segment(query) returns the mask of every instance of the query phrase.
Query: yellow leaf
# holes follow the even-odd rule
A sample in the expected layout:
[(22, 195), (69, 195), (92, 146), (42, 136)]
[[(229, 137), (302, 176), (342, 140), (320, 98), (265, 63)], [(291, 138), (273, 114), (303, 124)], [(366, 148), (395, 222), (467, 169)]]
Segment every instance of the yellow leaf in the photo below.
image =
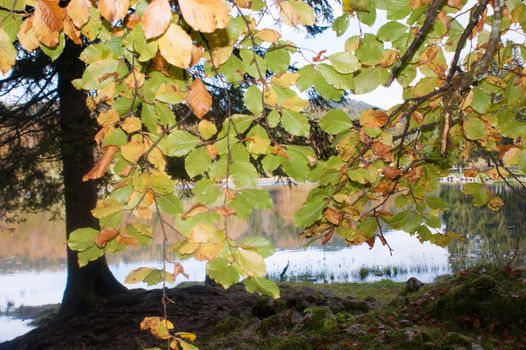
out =
[(152, 164), (158, 169), (160, 170), (164, 170), (166, 165), (166, 160), (164, 159), (164, 155), (161, 150), (157, 147), (154, 147), (148, 155), (148, 161)]
[(194, 333), (182, 332), (176, 332), (175, 334), (176, 336), (181, 338), (186, 339), (193, 342), (194, 341), (195, 341), (197, 337), (196, 336)]
[(273, 29), (266, 28), (257, 32), (256, 36), (262, 40), (267, 42), (271, 42), (272, 43), (277, 41), (281, 38), (281, 34), (275, 30)]
[(189, 68), (192, 55), (192, 38), (179, 26), (172, 23), (163, 35), (159, 39), (159, 47), (161, 55), (167, 60), (167, 62), (177, 67), (184, 68)]
[(85, 24), (88, 22), (90, 15), (89, 11), (91, 4), (89, 0), (71, 0), (68, 5), (66, 9), (67, 14), (77, 28), (81, 28)]
[(233, 50), (233, 46), (227, 46), (225, 47), (219, 47), (214, 49), (211, 53), (211, 62), (213, 66), (217, 68), (228, 60), (232, 54)]
[(179, 0), (179, 5), (184, 19), (194, 30), (207, 33), (211, 33), (218, 29), (226, 28), (229, 21), (229, 10), (226, 4), (220, 0)]
[(121, 147), (121, 154), (123, 158), (133, 163), (136, 163), (142, 155), (144, 151), (144, 147), (141, 139), (139, 138), (132, 138), (132, 140), (130, 141), (125, 145)]
[(143, 15), (141, 20), (143, 25), (143, 28), (146, 39), (150, 39), (161, 35), (167, 30), (170, 24), (172, 17), (172, 11), (168, 0), (153, 0), (146, 8)]
[(188, 94), (188, 101), (193, 113), (200, 119), (209, 111), (212, 105), (212, 97), (201, 79), (199, 77), (193, 81)]
[(266, 275), (266, 269), (265, 262), (262, 256), (255, 252), (243, 249), (244, 248), (238, 248), (239, 255), (239, 259), (238, 263), (244, 272), (244, 274), (250, 277), (260, 277)]
[(99, 0), (98, 6), (101, 14), (104, 18), (110, 22), (114, 22), (114, 21), (123, 19), (126, 15), (128, 11), (129, 5), (129, 0)]
[(199, 132), (204, 139), (207, 140), (211, 138), (212, 136), (216, 134), (217, 130), (217, 128), (215, 124), (209, 121), (205, 120), (201, 120), (199, 124), (198, 123), (198, 128)]
[(0, 27), (0, 73), (4, 74), (8, 73), (16, 62), (16, 50), (5, 31)]
[(120, 120), (120, 117), (118, 112), (113, 109), (108, 110), (100, 113), (98, 117), (97, 116), (97, 121), (99, 125), (113, 124)]
[(142, 129), (142, 124), (141, 119), (140, 119), (136, 117), (127, 117), (123, 122), (121, 126), (121, 128), (129, 134), (138, 131)]
[(215, 235), (217, 230), (212, 226), (205, 224), (197, 224), (193, 229), (189, 237), (188, 238), (189, 241), (197, 243), (205, 243), (211, 240)]
[(278, 75), (276, 75), (271, 78), (271, 82), (276, 85), (283, 88), (287, 88), (295, 84), (298, 79), (299, 79), (300, 75), (296, 73), (285, 72)]
[(33, 17), (29, 17), (23, 22), (19, 30), (18, 34), (18, 40), (21, 45), (25, 50), (30, 52), (34, 50), (39, 47), (40, 43), (34, 32), (33, 27), (32, 20), (33, 22)]
[[(141, 282), (152, 272), (152, 269), (143, 267), (130, 271), (126, 277), (124, 282), (128, 284), (133, 284)], [(149, 329), (151, 324), (155, 323), (157, 318), (150, 318), (146, 317), (141, 323), (141, 328), (142, 330)]]

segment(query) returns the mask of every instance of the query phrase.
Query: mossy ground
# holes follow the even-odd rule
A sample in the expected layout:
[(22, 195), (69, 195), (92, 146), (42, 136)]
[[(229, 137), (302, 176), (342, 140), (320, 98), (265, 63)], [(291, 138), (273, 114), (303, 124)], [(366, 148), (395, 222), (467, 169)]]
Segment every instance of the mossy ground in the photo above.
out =
[[(187, 285), (169, 290), (168, 295), (175, 303), (168, 306), (168, 315), (177, 330), (195, 332), (198, 336), (196, 343), (201, 349), (291, 350), (386, 349), (474, 350), (491, 349), (526, 349), (526, 270), (498, 269), (494, 267), (477, 267), (428, 285), (413, 293), (406, 293), (404, 284), (385, 281), (368, 284), (339, 284), (281, 283), (281, 299), (276, 300), (247, 294), (240, 285), (225, 291), (219, 288), (208, 288), (201, 285)], [(160, 316), (160, 291), (134, 291), (114, 300), (109, 300), (97, 311), (62, 323), (50, 322), (26, 336), (13, 342), (1, 344), (0, 349), (139, 349), (155, 346), (167, 348), (146, 332), (139, 330), (138, 325), (144, 316)]]

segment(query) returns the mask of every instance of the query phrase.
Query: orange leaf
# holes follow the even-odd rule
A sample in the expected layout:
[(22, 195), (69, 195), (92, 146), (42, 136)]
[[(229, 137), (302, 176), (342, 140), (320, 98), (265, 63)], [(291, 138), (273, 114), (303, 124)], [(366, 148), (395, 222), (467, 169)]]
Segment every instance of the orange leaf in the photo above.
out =
[(19, 30), (18, 35), (18, 40), (21, 45), (25, 50), (30, 52), (34, 50), (39, 47), (40, 43), (34, 32), (33, 27), (32, 20), (33, 22), (33, 17), (29, 17), (23, 22)]
[(153, 0), (146, 8), (142, 17), (143, 28), (146, 39), (150, 39), (161, 35), (167, 30), (170, 24), (172, 17), (172, 11), (168, 0)]
[(193, 44), (191, 55), (191, 61), (190, 66), (193, 66), (197, 64), (202, 57), (203, 55), (203, 51), (201, 47), (194, 45)]
[(95, 165), (88, 173), (83, 176), (82, 180), (85, 181), (97, 179), (103, 177), (106, 172), (118, 149), (118, 146), (108, 146), (104, 148), (103, 153)]
[(120, 232), (113, 228), (106, 228), (99, 232), (95, 238), (95, 244), (100, 248), (104, 248), (108, 242), (112, 240), (118, 236)]
[(76, 27), (80, 28), (88, 22), (90, 15), (89, 11), (91, 4), (89, 0), (71, 0), (67, 6), (66, 11), (68, 16)]
[(478, 175), (478, 171), (475, 169), (467, 169), (465, 170), (463, 175), (466, 177), (476, 177)]
[(369, 109), (362, 112), (360, 116), (360, 123), (363, 127), (378, 128), (384, 126), (388, 120), (388, 116), (385, 112), (378, 110)]
[(209, 145), (205, 146), (207, 147), (207, 152), (211, 159), (215, 159), (217, 157), (218, 153), (218, 152), (214, 145), (209, 144)]
[(208, 91), (206, 87), (200, 78), (198, 78), (193, 81), (188, 94), (188, 101), (191, 108), (194, 114), (200, 119), (209, 111), (212, 105), (212, 97)]
[(185, 220), (188, 218), (200, 213), (205, 212), (208, 210), (206, 206), (202, 204), (199, 203), (194, 205), (190, 208), (184, 213), (183, 213), (181, 217), (184, 221)]
[(80, 35), (81, 33), (79, 29), (77, 29), (69, 17), (66, 16), (64, 22), (64, 33), (75, 43), (81, 46), (82, 42)]
[(220, 0), (179, 0), (179, 5), (184, 19), (194, 30), (207, 33), (211, 33), (218, 29), (226, 28), (229, 21), (229, 10), (224, 2)]
[(39, 0), (35, 9), (35, 16), (38, 16), (47, 26), (51, 31), (58, 32), (63, 28), (63, 22), (65, 13), (64, 9), (59, 6), (59, 0)]
[(116, 241), (120, 244), (128, 246), (137, 246), (139, 245), (139, 241), (136, 237), (130, 236), (126, 234), (121, 234), (116, 237)]
[(114, 21), (123, 19), (126, 15), (128, 11), (129, 5), (129, 0), (99, 0), (99, 4), (98, 4), (100, 12), (103, 17), (110, 22), (114, 22)]
[(235, 210), (229, 207), (219, 207), (215, 209), (216, 212), (222, 216), (226, 217), (228, 216), (235, 215)]
[(341, 221), (343, 216), (342, 213), (332, 208), (327, 208), (324, 213), (324, 215), (327, 219), (327, 220), (333, 224), (338, 225)]
[(191, 37), (178, 25), (171, 23), (165, 33), (158, 39), (159, 49), (162, 56), (170, 64), (183, 69), (189, 68), (192, 54), (192, 46), (193, 46)]

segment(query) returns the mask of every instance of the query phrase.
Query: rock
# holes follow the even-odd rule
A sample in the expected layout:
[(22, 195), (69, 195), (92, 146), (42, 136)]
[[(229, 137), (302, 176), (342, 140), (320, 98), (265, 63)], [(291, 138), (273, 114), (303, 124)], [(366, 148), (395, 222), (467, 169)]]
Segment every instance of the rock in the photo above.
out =
[(256, 331), (259, 335), (264, 337), (270, 335), (276, 336), (287, 329), (292, 328), (293, 324), (291, 320), (291, 313), (288, 311), (273, 315), (267, 318), (262, 320), (258, 327)]
[(406, 286), (404, 291), (406, 295), (407, 294), (413, 293), (419, 290), (424, 284), (424, 283), (417, 279), (413, 277), (410, 277), (406, 282)]

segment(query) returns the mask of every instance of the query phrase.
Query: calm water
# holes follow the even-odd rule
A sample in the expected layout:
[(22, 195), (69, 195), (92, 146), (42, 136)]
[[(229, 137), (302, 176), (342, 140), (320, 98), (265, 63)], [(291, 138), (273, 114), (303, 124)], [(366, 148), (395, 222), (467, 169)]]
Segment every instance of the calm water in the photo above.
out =
[[(523, 258), (526, 244), (518, 239), (524, 227), (522, 220), (526, 207), (526, 201), (515, 192), (500, 186), (494, 186), (493, 190), (506, 202), (500, 212), (493, 212), (485, 208), (472, 208), (468, 199), (460, 191), (460, 185), (443, 185), (440, 196), (450, 204), (450, 211), (441, 216), (443, 229), (460, 233), (466, 236), (466, 241), (453, 241), (446, 249), (426, 243), (422, 244), (414, 237), (400, 231), (388, 231), (385, 236), (394, 250), (392, 257), (386, 248), (377, 243), (372, 250), (366, 244), (347, 248), (342, 241), (334, 239), (325, 248), (315, 244), (306, 248), (305, 242), (299, 239), (292, 220), (294, 212), (301, 206), (309, 190), (308, 186), (269, 188), (270, 193), (275, 203), (275, 209), (254, 213), (248, 222), (233, 220), (229, 222), (229, 235), (238, 238), (252, 234), (261, 234), (268, 238), (277, 249), (277, 253), (267, 259), (268, 272), (271, 278), (278, 279), (285, 266), (289, 265), (285, 278), (289, 280), (308, 280), (322, 283), (339, 282), (372, 281), (388, 278), (397, 281), (404, 281), (412, 275), (425, 282), (481, 260), (506, 262), (518, 247), (519, 259)], [(40, 305), (60, 302), (66, 279), (65, 266), (65, 238), (63, 221), (49, 221), (49, 214), (42, 213), (28, 217), (26, 222), (19, 224), (13, 233), (0, 231), (0, 311), (22, 305)], [(125, 253), (109, 256), (110, 269), (122, 282), (129, 271), (140, 266), (160, 266), (161, 241), (157, 241), (148, 249), (130, 249)], [(24, 333), (31, 328), (26, 321), (12, 319), (0, 316), (0, 342)], [(183, 264), (190, 276), (189, 281), (203, 281), (205, 276), (205, 264), (194, 260), (187, 260)]]

